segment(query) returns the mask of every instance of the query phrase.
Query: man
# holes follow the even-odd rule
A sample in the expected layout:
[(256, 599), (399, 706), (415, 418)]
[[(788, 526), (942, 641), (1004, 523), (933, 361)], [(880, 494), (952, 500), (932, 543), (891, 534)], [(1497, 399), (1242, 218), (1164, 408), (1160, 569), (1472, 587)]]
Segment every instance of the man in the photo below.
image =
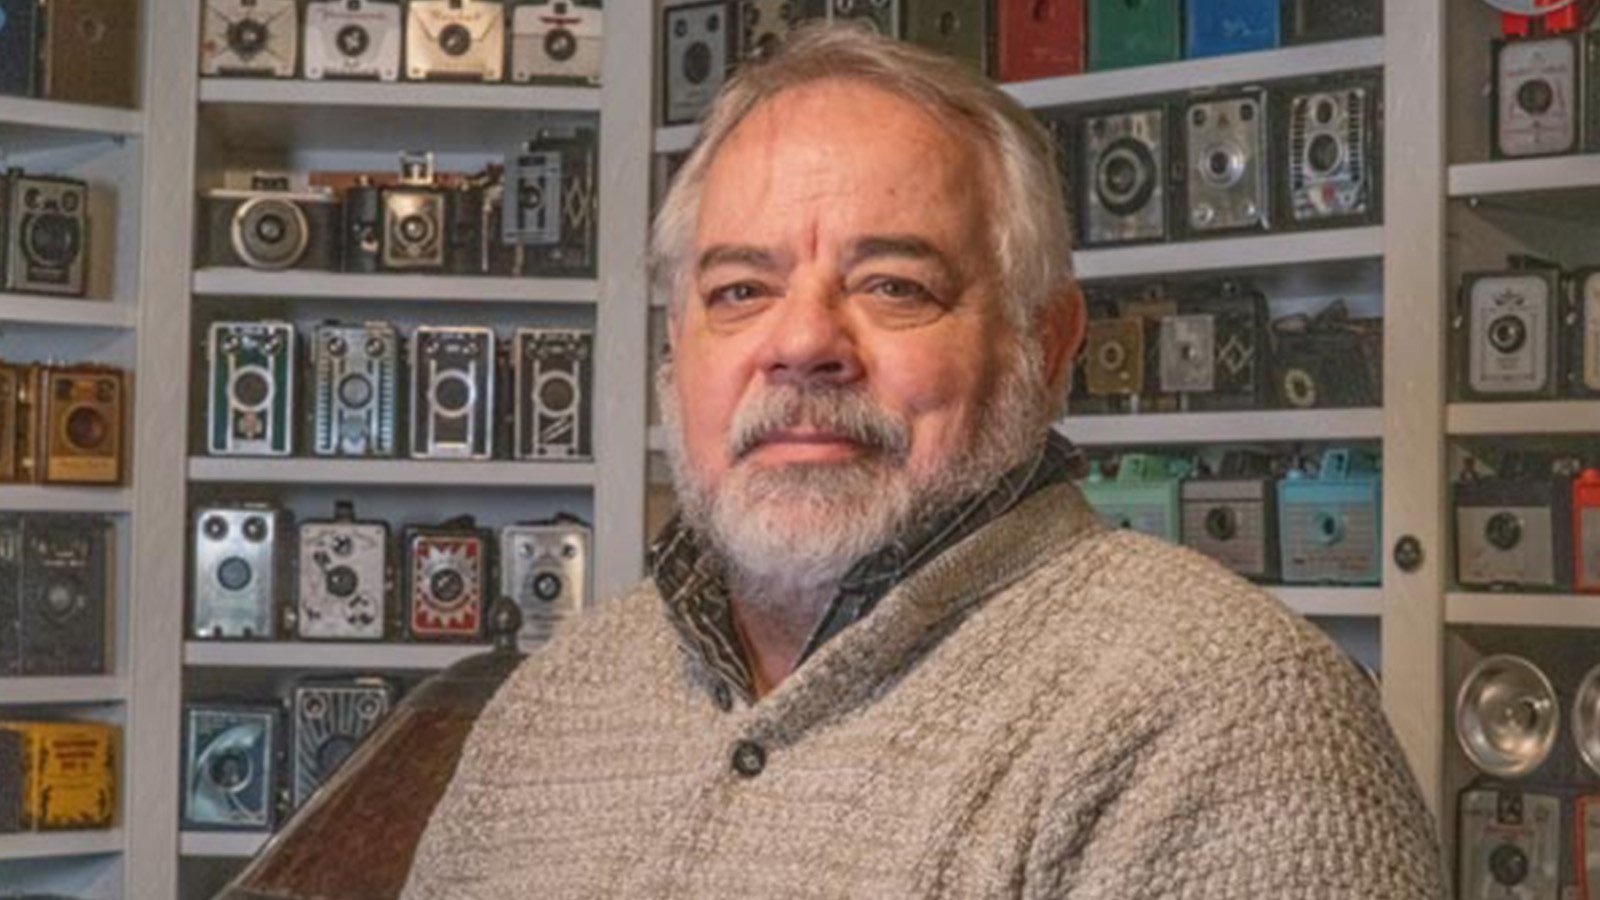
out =
[(418, 852), (409, 898), (1075, 898), (1433, 898), (1441, 891), (1429, 819), (1368, 685), (1323, 636), (1258, 590), (1193, 553), (1098, 524), (1069, 480), (1080, 459), (1062, 440), (1045, 440), (1083, 332), (1083, 304), (1068, 267), (1069, 231), (1048, 141), (1024, 110), (956, 64), (852, 29), (813, 29), (724, 90), (658, 219), (652, 248), (659, 284), (671, 292), (672, 360), (658, 373), (681, 512), (653, 549), (652, 576), (631, 595), (578, 622), (513, 675), (481, 718)]

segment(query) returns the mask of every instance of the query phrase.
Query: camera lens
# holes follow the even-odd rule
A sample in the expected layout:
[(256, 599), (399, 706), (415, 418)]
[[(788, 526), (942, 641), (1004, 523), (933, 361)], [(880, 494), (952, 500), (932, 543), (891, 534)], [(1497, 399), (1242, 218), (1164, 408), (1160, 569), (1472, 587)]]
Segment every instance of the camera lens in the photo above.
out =
[(1100, 345), (1098, 356), (1099, 365), (1104, 369), (1113, 370), (1120, 369), (1126, 360), (1127, 352), (1123, 344), (1117, 341), (1108, 341)]
[(424, 243), (431, 238), (434, 229), (430, 218), (420, 215), (407, 215), (399, 222), (399, 231), (401, 236), (406, 242), (414, 244)]
[(459, 24), (452, 23), (441, 30), (439, 37), (439, 45), (446, 54), (453, 57), (459, 57), (470, 51), (472, 44), (472, 37), (467, 28)]
[(1525, 853), (1514, 844), (1500, 844), (1490, 853), (1489, 866), (1492, 876), (1498, 884), (1509, 887), (1519, 885), (1527, 879), (1530, 870), (1529, 861)]
[(68, 440), (75, 448), (88, 449), (101, 446), (107, 438), (109, 431), (106, 421), (97, 410), (87, 407), (79, 407), (68, 414), (65, 424), (65, 429)]
[(346, 735), (336, 735), (327, 737), (316, 749), (316, 756), (319, 769), (324, 773), (332, 773), (352, 755), (356, 747), (356, 743), (354, 739)]
[(253, 782), (253, 768), (247, 753), (231, 750), (214, 756), (206, 770), (210, 783), (227, 793), (236, 793)]
[(1490, 517), (1485, 527), (1485, 536), (1491, 545), (1502, 551), (1512, 549), (1520, 543), (1523, 533), (1522, 521), (1515, 515), (1508, 512), (1501, 512)]
[(536, 575), (533, 580), (533, 595), (542, 602), (549, 603), (560, 598), (563, 588), (563, 581), (558, 575), (548, 572), (544, 572)]
[(350, 567), (340, 566), (327, 571), (325, 581), (327, 590), (333, 596), (343, 598), (349, 597), (355, 593), (359, 585), (359, 580), (356, 574)]
[(1207, 512), (1204, 522), (1204, 527), (1207, 535), (1216, 540), (1223, 541), (1232, 539), (1237, 533), (1237, 517), (1234, 511), (1228, 507), (1214, 507)]
[(1317, 124), (1325, 126), (1331, 123), (1335, 116), (1337, 108), (1335, 103), (1331, 99), (1323, 97), (1316, 100), (1313, 109), (1313, 119)]
[(1320, 134), (1313, 138), (1307, 149), (1307, 157), (1309, 165), (1313, 172), (1320, 175), (1326, 175), (1332, 172), (1338, 165), (1342, 154), (1339, 141), (1330, 135)]
[(698, 41), (688, 47), (683, 55), (681, 65), (683, 77), (692, 84), (698, 85), (704, 83), (710, 76), (713, 64), (711, 48), (705, 43)]
[(365, 28), (355, 25), (347, 25), (339, 30), (336, 36), (336, 44), (340, 52), (347, 57), (354, 58), (359, 57), (367, 52), (371, 42), (370, 36)]
[(1336, 544), (1342, 540), (1344, 533), (1344, 527), (1338, 516), (1332, 513), (1324, 511), (1320, 511), (1315, 514), (1313, 525), (1313, 531), (1316, 537), (1325, 545)]
[(447, 372), (440, 376), (434, 383), (432, 394), (436, 411), (444, 414), (457, 415), (465, 412), (471, 405), (475, 391), (465, 375), (458, 372)]
[(239, 591), (249, 585), (253, 577), (253, 571), (249, 563), (238, 557), (229, 557), (220, 564), (217, 570), (217, 580), (224, 589), (231, 591)]
[(48, 213), (24, 220), (23, 228), (27, 238), (25, 245), (29, 258), (37, 264), (57, 268), (70, 264), (78, 256), (80, 231), (76, 220), (59, 214)]
[(256, 20), (247, 18), (235, 22), (228, 27), (226, 39), (229, 49), (239, 56), (250, 57), (260, 53), (266, 46), (269, 39), (269, 33), (264, 23)]
[(539, 386), (539, 402), (543, 413), (562, 413), (571, 409), (575, 404), (577, 397), (576, 389), (570, 378), (562, 375), (555, 375), (544, 378)]
[(269, 401), (271, 394), (270, 382), (264, 372), (253, 368), (238, 372), (233, 382), (231, 393), (235, 405), (241, 409), (250, 410), (260, 409)]
[(1109, 212), (1121, 216), (1130, 215), (1142, 209), (1152, 197), (1155, 189), (1155, 159), (1147, 145), (1132, 138), (1122, 138), (1114, 143), (1103, 153), (1096, 168), (1096, 195)]
[(1542, 79), (1535, 79), (1523, 83), (1518, 89), (1516, 95), (1517, 103), (1524, 111), (1535, 114), (1547, 113), (1554, 103), (1554, 91), (1549, 82)]
[(309, 245), (310, 225), (303, 212), (293, 201), (271, 196), (258, 196), (246, 201), (235, 213), (230, 228), (230, 235), (234, 252), (246, 265), (263, 269), (288, 269), (299, 261)]
[(460, 573), (451, 568), (433, 573), (429, 580), (429, 590), (433, 599), (444, 604), (452, 604), (461, 598), (465, 591), (465, 581)]
[(372, 382), (364, 375), (355, 374), (344, 376), (339, 385), (339, 398), (347, 407), (356, 408), (364, 407), (371, 401), (373, 394)]
[(270, 244), (278, 243), (283, 239), (287, 231), (286, 223), (280, 217), (269, 215), (256, 220), (254, 233), (258, 240)]
[(74, 611), (78, 605), (77, 600), (77, 593), (70, 585), (59, 583), (51, 583), (45, 593), (45, 605), (51, 619), (61, 621)]
[(265, 519), (259, 516), (251, 516), (245, 520), (241, 529), (245, 538), (252, 542), (259, 542), (267, 536), (268, 529)]
[(1526, 326), (1519, 316), (1505, 315), (1494, 320), (1489, 326), (1488, 336), (1491, 346), (1500, 353), (1511, 353), (1517, 351), (1525, 344), (1527, 336)]
[(548, 57), (554, 61), (563, 62), (571, 59), (576, 55), (578, 44), (576, 38), (570, 30), (563, 28), (557, 28), (549, 32), (545, 37), (544, 48)]

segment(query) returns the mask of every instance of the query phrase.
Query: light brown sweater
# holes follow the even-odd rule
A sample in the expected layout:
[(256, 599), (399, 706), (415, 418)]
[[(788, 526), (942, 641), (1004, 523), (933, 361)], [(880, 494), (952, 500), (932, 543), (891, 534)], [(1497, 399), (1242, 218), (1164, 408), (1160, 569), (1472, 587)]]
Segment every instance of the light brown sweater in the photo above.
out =
[(1074, 900), (1347, 898), (1396, 900), (1442, 896), (1431, 823), (1368, 683), (1324, 636), (1272, 599), (1195, 553), (1097, 525), (1074, 487), (1047, 488), (921, 569), (758, 703), (723, 713), (679, 645), (651, 584), (581, 621), (518, 670), (487, 708), (421, 844), (406, 895), (411, 900), (542, 898), (1070, 898)]

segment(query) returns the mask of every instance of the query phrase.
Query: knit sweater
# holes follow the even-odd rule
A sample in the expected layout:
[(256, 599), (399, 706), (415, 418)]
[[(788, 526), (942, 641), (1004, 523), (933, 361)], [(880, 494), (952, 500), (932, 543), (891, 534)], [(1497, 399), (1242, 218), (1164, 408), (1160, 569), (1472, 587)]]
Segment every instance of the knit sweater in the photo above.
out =
[(1074, 900), (1349, 898), (1391, 900), (1441, 897), (1440, 870), (1430, 820), (1369, 684), (1323, 635), (1265, 594), (1195, 553), (1097, 523), (1076, 489), (1063, 484), (1040, 492), (918, 570), (758, 702), (721, 708), (708, 675), (684, 649), (652, 584), (581, 619), (516, 671), (486, 708), (420, 845), (405, 896), (411, 900), (542, 898), (1070, 898)]

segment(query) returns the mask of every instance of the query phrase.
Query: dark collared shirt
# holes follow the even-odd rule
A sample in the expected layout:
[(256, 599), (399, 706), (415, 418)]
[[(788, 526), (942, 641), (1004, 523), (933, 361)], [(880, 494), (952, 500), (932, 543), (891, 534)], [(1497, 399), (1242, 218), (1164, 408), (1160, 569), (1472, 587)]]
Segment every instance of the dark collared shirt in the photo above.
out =
[[(844, 576), (837, 592), (799, 656), (801, 665), (832, 637), (869, 614), (876, 603), (896, 585), (925, 564), (1039, 490), (1082, 475), (1083, 455), (1053, 429), (1037, 454), (1026, 463), (1006, 473), (992, 488), (953, 507), (857, 562)], [(687, 652), (698, 658), (722, 685), (748, 702), (755, 698), (754, 674), (734, 625), (731, 596), (723, 574), (722, 561), (682, 519), (675, 515), (651, 548), (649, 567)]]

